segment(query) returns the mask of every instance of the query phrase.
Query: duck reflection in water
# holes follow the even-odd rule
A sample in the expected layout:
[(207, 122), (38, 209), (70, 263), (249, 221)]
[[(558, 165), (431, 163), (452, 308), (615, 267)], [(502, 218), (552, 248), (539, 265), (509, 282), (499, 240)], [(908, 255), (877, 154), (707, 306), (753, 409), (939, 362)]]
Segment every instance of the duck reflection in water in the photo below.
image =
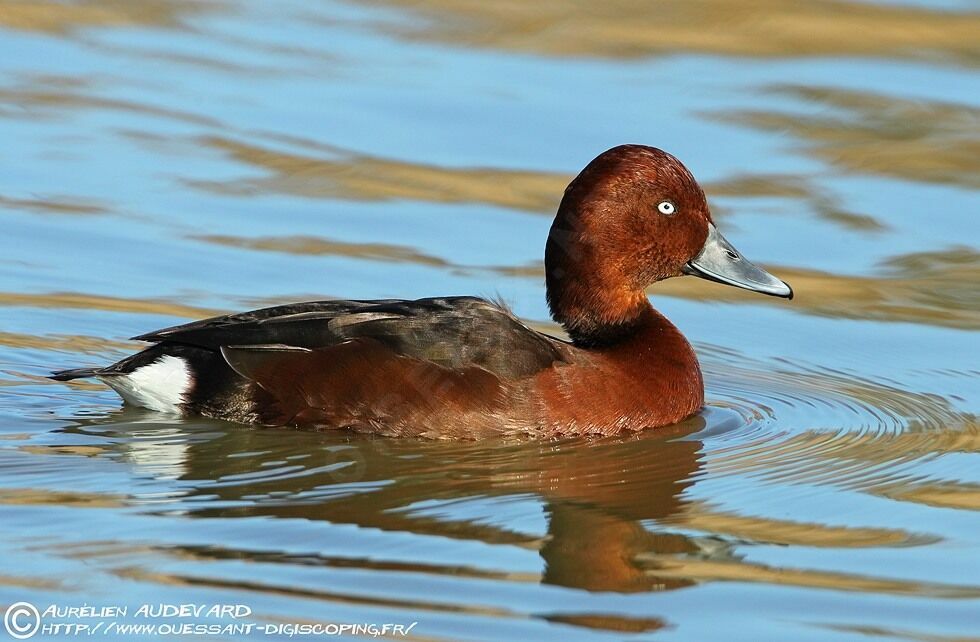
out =
[[(685, 496), (700, 468), (701, 442), (692, 436), (706, 425), (699, 415), (672, 429), (590, 440), (471, 442), (454, 443), (389, 439), (331, 433), (273, 430), (256, 431), (218, 422), (158, 423), (98, 423), (98, 432), (104, 435), (107, 429), (118, 435), (127, 460), (142, 470), (186, 488), (181, 507), (191, 517), (224, 518), (264, 517), (321, 521), (399, 532), (537, 549), (545, 562), (541, 583), (594, 591), (636, 592), (679, 588), (692, 584), (689, 580), (657, 576), (656, 568), (640, 559), (666, 555), (701, 555), (718, 544), (668, 530), (671, 518), (685, 511)], [(434, 517), (432, 510), (416, 510), (418, 506), (478, 498), (537, 497), (546, 511), (546, 536), (521, 533), (481, 521)], [(325, 564), (353, 565), (341, 552), (320, 551)], [(194, 551), (194, 555), (228, 555), (210, 549)], [(120, 419), (140, 415), (139, 411), (121, 411)], [(79, 425), (65, 430), (88, 433), (89, 426)], [(253, 558), (253, 551), (238, 551), (236, 557)], [(161, 438), (171, 444), (169, 451), (159, 443)]]

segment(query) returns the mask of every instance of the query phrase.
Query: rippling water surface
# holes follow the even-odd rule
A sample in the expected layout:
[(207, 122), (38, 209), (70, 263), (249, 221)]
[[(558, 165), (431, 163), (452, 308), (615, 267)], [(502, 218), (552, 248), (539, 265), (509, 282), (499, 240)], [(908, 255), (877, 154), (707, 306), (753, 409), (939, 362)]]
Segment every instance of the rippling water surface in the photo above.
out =
[[(980, 78), (980, 7), (970, 0), (841, 0), (532, 2), (199, 2), (195, 0), (28, 2), (0, 0), (0, 559), (0, 604), (241, 603), (261, 622), (413, 622), (417, 640), (980, 640), (980, 341)], [(705, 370), (709, 406), (676, 429), (596, 441), (436, 443), (251, 428), (209, 421), (177, 421), (126, 409), (100, 384), (58, 385), (43, 378), (50, 369), (112, 361), (133, 348), (126, 337), (210, 313), (315, 297), (412, 297), (439, 294), (501, 295), (524, 318), (550, 330), (542, 284), (542, 245), (563, 186), (596, 152), (624, 141), (656, 144), (680, 156), (704, 183), (720, 225), (741, 250), (793, 284), (799, 296), (790, 303), (681, 278), (650, 289), (654, 301), (696, 344)]]

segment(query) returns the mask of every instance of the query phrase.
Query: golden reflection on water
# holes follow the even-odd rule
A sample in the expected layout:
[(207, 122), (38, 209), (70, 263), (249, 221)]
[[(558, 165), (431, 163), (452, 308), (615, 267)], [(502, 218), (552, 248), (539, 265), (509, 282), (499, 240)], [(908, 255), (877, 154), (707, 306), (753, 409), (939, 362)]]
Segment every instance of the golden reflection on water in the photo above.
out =
[(13, 198), (0, 195), (0, 207), (13, 210), (28, 211), (41, 214), (64, 214), (87, 215), (99, 215), (107, 213), (108, 209), (98, 204), (81, 202), (76, 198), (68, 197), (48, 196), (37, 198)]
[(975, 65), (980, 58), (976, 35), (980, 28), (980, 16), (972, 13), (893, 4), (889, 5), (843, 0), (756, 0), (752, 2), (666, 0), (653, 4), (639, 0), (613, 0), (597, 3), (586, 0), (546, 0), (535, 2), (516, 0), (488, 3), (472, 0), (377, 0), (377, 4), (401, 8), (423, 15), (428, 22), (419, 28), (387, 27), (391, 31), (409, 38), (430, 39), (461, 45), (489, 47), (559, 56), (592, 56), (627, 58), (678, 52), (767, 57), (846, 55), (950, 61), (962, 65)]
[(616, 616), (609, 614), (565, 614), (544, 616), (548, 621), (595, 629), (633, 634), (654, 631), (669, 627), (668, 622), (661, 618), (629, 618)]
[(5, 587), (30, 589), (59, 590), (63, 589), (62, 583), (58, 582), (43, 580), (31, 577), (16, 576), (0, 574), (0, 586)]
[(23, 82), (11, 86), (0, 88), (0, 115), (11, 118), (40, 120), (54, 118), (54, 114), (90, 110), (102, 112), (118, 112), (156, 117), (201, 126), (218, 127), (222, 125), (220, 120), (187, 111), (149, 104), (134, 100), (107, 97), (96, 95), (95, 90), (100, 89), (99, 84), (89, 79), (60, 76), (30, 76)]
[(245, 238), (227, 235), (203, 235), (190, 238), (212, 244), (256, 250), (302, 255), (322, 255), (400, 263), (410, 263), (438, 267), (450, 267), (450, 263), (438, 257), (429, 255), (409, 247), (382, 243), (357, 243), (337, 241), (320, 237), (300, 236)]
[(114, 312), (123, 312), (144, 314), (165, 315), (187, 318), (201, 318), (213, 316), (223, 313), (217, 310), (183, 304), (165, 300), (140, 299), (65, 292), (41, 293), (0, 292), (0, 307), (9, 306), (40, 308), (98, 310)]
[[(639, 0), (615, 0), (599, 4), (578, 0), (547, 0), (532, 3), (510, 0), (490, 4), (467, 0), (377, 0), (375, 4), (402, 9), (428, 18), (424, 28), (397, 27), (382, 21), (378, 26), (407, 37), (562, 56), (638, 57), (661, 53), (682, 52), (771, 57), (843, 55), (940, 60), (971, 66), (980, 59), (975, 34), (980, 28), (980, 18), (975, 13), (911, 6), (875, 4), (844, 0), (764, 0), (748, 3), (709, 0), (697, 3), (669, 0), (653, 6)], [(192, 0), (146, 0), (136, 3), (117, 0), (80, 0), (73, 2), (1, 0), (0, 25), (7, 28), (63, 34), (85, 27), (180, 26), (188, 15), (229, 9), (229, 3)], [(313, 10), (306, 18), (314, 23), (332, 20)]]
[(52, 505), (95, 508), (118, 507), (122, 506), (123, 496), (113, 497), (109, 495), (92, 493), (82, 493), (66, 491), (50, 491), (43, 489), (6, 489), (0, 490), (0, 504), (17, 505)]
[(975, 599), (980, 597), (980, 586), (964, 587), (909, 581), (889, 580), (844, 573), (834, 573), (748, 563), (741, 561), (727, 561), (705, 560), (690, 558), (682, 560), (665, 556), (645, 555), (641, 560), (650, 566), (650, 573), (660, 577), (677, 577), (695, 581), (730, 581), (759, 583), (892, 595), (915, 595), (946, 599)]
[(175, 26), (180, 24), (182, 14), (199, 12), (220, 7), (222, 3), (197, 0), (140, 0), (136, 2), (125, 0), (74, 0), (70, 2), (51, 0), (0, 0), (0, 26), (8, 28), (62, 34), (84, 27)]
[(714, 118), (770, 132), (782, 132), (798, 139), (808, 146), (806, 150), (843, 171), (875, 174), (909, 180), (952, 184), (969, 188), (980, 188), (980, 110), (967, 105), (904, 99), (880, 94), (825, 87), (778, 86), (769, 88), (773, 95), (796, 98), (812, 106), (817, 105), (829, 108), (816, 114), (802, 114), (783, 111), (749, 110), (713, 114)]
[(666, 523), (738, 539), (789, 546), (803, 546), (827, 548), (859, 548), (885, 546), (893, 547), (922, 545), (936, 542), (936, 538), (926, 535), (879, 528), (851, 528), (825, 524), (782, 521), (771, 518), (762, 518), (719, 510), (703, 502), (693, 502), (686, 505), (682, 511), (666, 519)]
[(878, 638), (892, 638), (917, 642), (975, 642), (977, 637), (948, 636), (938, 635), (904, 628), (894, 627), (858, 626), (847, 624), (820, 624), (819, 627), (828, 631), (836, 631), (846, 633), (854, 633), (865, 637)]
[[(887, 487), (878, 491), (881, 495), (904, 501), (910, 501), (929, 506), (965, 510), (980, 511), (980, 484), (960, 482), (937, 482), (900, 484), (893, 487)], [(958, 450), (962, 452), (980, 453), (980, 439), (974, 432), (974, 444), (972, 448)]]
[(237, 161), (250, 164), (267, 172), (265, 177), (220, 182), (191, 180), (188, 185), (222, 194), (246, 195), (268, 193), (281, 193), (314, 198), (339, 198), (364, 201), (403, 199), (447, 203), (481, 203), (532, 211), (554, 212), (570, 177), (540, 172), (486, 168), (450, 168), (384, 158), (317, 145), (320, 155), (313, 156), (273, 149), (220, 137), (210, 137), (199, 140), (200, 144), (224, 152)]
[(232, 589), (239, 591), (318, 600), (329, 603), (395, 608), (408, 610), (414, 613), (462, 613), (480, 616), (503, 617), (522, 617), (509, 609), (458, 603), (441, 603), (430, 598), (402, 599), (368, 597), (350, 593), (267, 582), (257, 579), (253, 581), (234, 580), (230, 581), (212, 577), (184, 574), (151, 572), (138, 567), (118, 569), (115, 574), (125, 580), (184, 587), (204, 587), (216, 589)]
[[(789, 198), (801, 200), (821, 219), (838, 224), (850, 231), (862, 233), (875, 233), (889, 229), (888, 225), (872, 215), (848, 210), (842, 207), (837, 197), (822, 192), (813, 185), (813, 181), (803, 176), (779, 174), (741, 174), (719, 181), (711, 182), (704, 187), (711, 197), (723, 196), (732, 197), (764, 197)], [(726, 210), (719, 212), (724, 215)]]
[(108, 350), (132, 348), (132, 344), (84, 335), (37, 335), (22, 333), (0, 332), (0, 346), (15, 348), (25, 348), (104, 355)]

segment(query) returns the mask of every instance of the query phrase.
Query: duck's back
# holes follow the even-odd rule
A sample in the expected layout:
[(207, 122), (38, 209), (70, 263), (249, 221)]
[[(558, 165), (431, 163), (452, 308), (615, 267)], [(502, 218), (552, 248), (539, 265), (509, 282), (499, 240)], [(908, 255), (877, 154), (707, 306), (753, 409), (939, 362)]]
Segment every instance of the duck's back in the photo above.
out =
[(127, 402), (157, 410), (171, 410), (251, 423), (349, 428), (385, 434), (428, 434), (490, 432), (501, 408), (514, 402), (506, 398), (518, 383), (568, 358), (569, 345), (526, 327), (504, 307), (476, 297), (449, 297), (414, 300), (322, 301), (286, 305), (208, 319), (152, 332), (135, 338), (156, 344), (107, 368), (73, 370), (56, 373), (56, 379), (96, 376), (118, 391)]

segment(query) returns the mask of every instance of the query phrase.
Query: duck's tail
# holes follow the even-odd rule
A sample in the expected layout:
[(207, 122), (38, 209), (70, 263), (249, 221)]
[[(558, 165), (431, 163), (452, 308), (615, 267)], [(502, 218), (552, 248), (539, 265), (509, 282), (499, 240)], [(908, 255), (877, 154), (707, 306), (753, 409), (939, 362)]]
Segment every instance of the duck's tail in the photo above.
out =
[(47, 378), (58, 381), (68, 381), (83, 378), (90, 378), (102, 374), (102, 368), (77, 368), (58, 371), (51, 373)]

